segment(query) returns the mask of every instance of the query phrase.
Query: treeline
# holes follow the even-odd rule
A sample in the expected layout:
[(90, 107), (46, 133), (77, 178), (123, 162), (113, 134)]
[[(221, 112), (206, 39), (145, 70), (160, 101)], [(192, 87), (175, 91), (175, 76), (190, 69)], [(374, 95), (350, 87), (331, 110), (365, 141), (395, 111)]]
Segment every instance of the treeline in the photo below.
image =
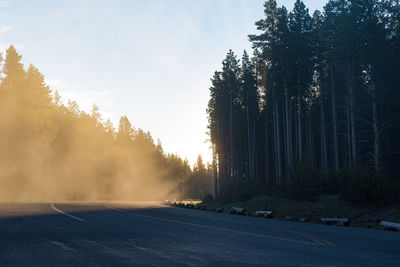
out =
[[(192, 192), (185, 188), (186, 194), (201, 197), (198, 184), (207, 183), (206, 169), (200, 157), (193, 171), (188, 162), (173, 154), (165, 154), (160, 143), (155, 143), (150, 133), (134, 127), (126, 117), (122, 115), (117, 131), (109, 120), (104, 121), (95, 105), (90, 113), (82, 112), (77, 103), (71, 100), (64, 106), (57, 92), (53, 93), (45, 83), (44, 76), (31, 64), (26, 71), (20, 61), (21, 57), (13, 46), (7, 49), (1, 75), (0, 98), (0, 201), (83, 200), (150, 200), (179, 197), (179, 183), (189, 184), (197, 192)], [(212, 190), (207, 187), (202, 187), (204, 196)]]
[(220, 71), (216, 71), (211, 80), (210, 97), (207, 111), (209, 116), (209, 129), (212, 143), (216, 192), (222, 199), (243, 185), (254, 184), (252, 193), (263, 191), (276, 192), (299, 199), (316, 197), (321, 194), (340, 194), (347, 199), (362, 204), (372, 203), (387, 204), (400, 199), (400, 104), (400, 6), (399, 2), (394, 0), (329, 0), (323, 12), (317, 11), (311, 16), (303, 1), (297, 0), (290, 13), (284, 6), (278, 7), (275, 0), (267, 0), (264, 5), (265, 18), (254, 23), (261, 34), (248, 36), (255, 52), (251, 58), (245, 51), (240, 62), (232, 51), (228, 52)]

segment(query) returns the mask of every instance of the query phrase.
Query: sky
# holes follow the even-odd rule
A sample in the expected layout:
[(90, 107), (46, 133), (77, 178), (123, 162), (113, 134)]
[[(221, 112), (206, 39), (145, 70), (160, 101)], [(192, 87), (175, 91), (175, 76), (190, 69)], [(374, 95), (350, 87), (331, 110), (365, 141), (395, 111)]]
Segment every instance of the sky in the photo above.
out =
[[(245, 48), (251, 55), (251, 46), (246, 35), (257, 33), (254, 22), (263, 18), (263, 0), (114, 0), (70, 0), (46, 1), (0, 0), (0, 50), (4, 51), (12, 43), (22, 55), (24, 65), (34, 64), (44, 75), (47, 83), (53, 91), (57, 90), (65, 103), (70, 99), (77, 101), (81, 109), (88, 112), (94, 104), (98, 106), (104, 119), (110, 119), (117, 129), (120, 116), (126, 115), (134, 127), (150, 131), (155, 141), (160, 140), (166, 153), (176, 153), (194, 163), (198, 155), (202, 154), (204, 161), (211, 161), (211, 153), (207, 133), (207, 116), (206, 111), (209, 95), (210, 79), (215, 71), (221, 69), (221, 63), (230, 48), (240, 57)], [(322, 10), (325, 0), (304, 0), (311, 13), (316, 9)], [(284, 5), (288, 10), (292, 10), (295, 0), (278, 0), (278, 5)]]

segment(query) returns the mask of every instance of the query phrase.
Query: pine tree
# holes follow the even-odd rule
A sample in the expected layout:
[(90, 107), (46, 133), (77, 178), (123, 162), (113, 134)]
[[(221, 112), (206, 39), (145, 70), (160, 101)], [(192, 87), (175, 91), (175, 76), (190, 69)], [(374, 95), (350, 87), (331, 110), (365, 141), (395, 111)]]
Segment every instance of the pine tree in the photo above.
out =
[(118, 131), (116, 135), (116, 139), (117, 143), (123, 144), (127, 144), (128, 142), (133, 140), (135, 132), (129, 120), (126, 116), (121, 116), (120, 120), (119, 121)]
[(257, 118), (258, 108), (258, 102), (257, 83), (254, 71), (254, 67), (252, 64), (246, 51), (245, 50), (242, 58), (241, 73), (242, 93), (243, 105), (246, 112), (247, 134), (247, 146), (248, 158), (247, 156), (248, 173), (247, 175), (251, 181), (255, 182), (255, 162), (256, 152), (255, 127), (255, 123)]

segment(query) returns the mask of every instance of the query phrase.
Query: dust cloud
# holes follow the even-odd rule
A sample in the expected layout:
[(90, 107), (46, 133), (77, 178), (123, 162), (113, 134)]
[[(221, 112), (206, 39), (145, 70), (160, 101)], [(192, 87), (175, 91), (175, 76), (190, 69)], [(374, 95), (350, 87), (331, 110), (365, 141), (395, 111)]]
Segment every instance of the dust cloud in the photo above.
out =
[(104, 121), (95, 105), (90, 114), (81, 111), (76, 102), (71, 101), (66, 105), (60, 102), (60, 97), (57, 92), (52, 92), (44, 81), (44, 77), (32, 64), (26, 69), (20, 62), (21, 57), (12, 45), (7, 51), (2, 66), (0, 93), (0, 201), (56, 201), (79, 200), (157, 200), (177, 197), (179, 180), (190, 168), (188, 164), (175, 155), (165, 155), (160, 144), (155, 144), (150, 134), (132, 126), (127, 117), (122, 116), (116, 131), (110, 121)]

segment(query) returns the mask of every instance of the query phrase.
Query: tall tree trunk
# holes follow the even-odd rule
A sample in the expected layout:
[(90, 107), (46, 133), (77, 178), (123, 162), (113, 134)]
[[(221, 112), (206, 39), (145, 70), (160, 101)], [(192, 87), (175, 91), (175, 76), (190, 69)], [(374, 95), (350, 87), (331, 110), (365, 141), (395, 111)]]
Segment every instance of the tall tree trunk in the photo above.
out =
[[(276, 115), (275, 102), (273, 102), (273, 119), (274, 137), (274, 160), (275, 174), (274, 185), (276, 185), (276, 182), (278, 174), (278, 166), (277, 153), (278, 155), (277, 146), (277, 141), (278, 139), (277, 134), (276, 119)], [(275, 100), (276, 99), (272, 100), (275, 101)]]
[(351, 64), (348, 60), (347, 64), (348, 84), (349, 104), (350, 117), (351, 143), (351, 157), (353, 161), (357, 161), (356, 144), (355, 121), (354, 110), (354, 95), (353, 80), (351, 66)]
[(300, 89), (299, 78), (298, 76), (297, 78), (297, 95), (298, 107), (297, 111), (298, 135), (298, 157), (299, 161), (302, 161), (302, 150), (303, 152), (302, 145), (302, 122), (301, 118), (302, 106), (302, 97)]
[(256, 174), (257, 166), (257, 161), (256, 144), (256, 130), (255, 119), (253, 122), (252, 141), (253, 139), (252, 146), (252, 152), (253, 166), (252, 164), (254, 180), (256, 183), (257, 172)]
[(252, 159), (251, 150), (251, 139), (250, 134), (251, 136), (250, 129), (250, 120), (248, 98), (247, 99), (246, 108), (247, 126), (247, 145), (248, 161), (247, 172), (247, 176), (249, 180), (252, 180), (251, 171), (251, 163)]
[(315, 156), (314, 150), (312, 125), (311, 118), (311, 114), (309, 109), (307, 107), (306, 112), (306, 120), (307, 126), (306, 124), (307, 133), (306, 137), (307, 143), (307, 160), (310, 168), (314, 169), (315, 167), (315, 159), (314, 154)]
[(375, 84), (373, 80), (372, 78), (372, 80), (372, 108), (373, 123), (374, 137), (374, 165), (376, 170), (378, 170), (380, 163), (380, 143), (379, 126), (379, 122), (377, 112), (377, 94)]
[(218, 184), (218, 176), (217, 165), (216, 144), (214, 143), (212, 143), (212, 164), (213, 168), (214, 182), (214, 198), (215, 198), (219, 195)]
[(247, 141), (248, 151), (248, 175), (249, 179), (253, 182), (255, 181), (254, 172), (254, 158), (255, 160), (254, 151), (254, 123), (253, 116), (250, 116), (249, 104), (247, 101), (247, 137), (248, 143)]
[(327, 169), (327, 162), (326, 143), (325, 123), (325, 117), (324, 96), (324, 92), (320, 84), (319, 89), (320, 87), (320, 127), (321, 147), (321, 169), (323, 173), (326, 173)]
[(253, 149), (254, 155), (254, 169), (255, 181), (258, 182), (256, 181), (262, 182), (260, 175), (259, 168), (259, 157), (256, 148), (257, 142), (256, 129), (256, 125), (254, 125), (254, 133), (253, 131), (254, 137), (254, 151)]
[(232, 94), (230, 94), (230, 98), (229, 115), (229, 151), (228, 155), (229, 169), (229, 176), (232, 183), (233, 179), (233, 173), (235, 168), (234, 164), (233, 160), (234, 162), (233, 156), (234, 158), (233, 139), (233, 103)]
[(264, 171), (266, 185), (270, 183), (269, 174), (269, 149), (268, 130), (268, 117), (267, 108), (265, 105), (264, 110), (264, 118), (265, 122), (264, 129), (265, 127), (264, 144)]
[(218, 135), (218, 143), (216, 147), (217, 154), (218, 168), (218, 189), (220, 190), (223, 186), (226, 181), (227, 171), (227, 167), (226, 169), (227, 162), (225, 157), (224, 152), (226, 153), (226, 147), (224, 146), (225, 140), (223, 137), (223, 128), (222, 120), (219, 124), (217, 133)]
[(284, 85), (285, 105), (285, 125), (284, 129), (285, 143), (285, 158), (286, 162), (285, 166), (289, 169), (292, 167), (291, 164), (291, 156), (290, 151), (291, 141), (289, 128), (290, 123), (289, 116), (290, 110), (289, 112), (288, 93), (288, 89), (286, 84)]
[(297, 129), (298, 137), (298, 157), (299, 161), (302, 161), (302, 150), (303, 152), (302, 145), (302, 121), (301, 117), (302, 103), (300, 91), (300, 89), (298, 89), (298, 97), (297, 95), (298, 102), (297, 117), (298, 131)]
[(250, 138), (251, 136), (251, 143), (250, 141), (251, 147), (251, 159), (252, 157), (251, 166), (251, 173), (253, 181), (254, 182), (256, 182), (256, 145), (255, 126), (255, 122), (254, 117), (256, 116), (253, 116), (253, 118), (251, 121), (251, 133)]
[(351, 136), (351, 131), (350, 112), (349, 95), (347, 92), (346, 99), (346, 105), (347, 113), (346, 111), (347, 118), (347, 122), (346, 120), (347, 126), (347, 137), (346, 135), (347, 143), (347, 152), (348, 166), (352, 165), (351, 164), (352, 159), (352, 155)]
[(333, 66), (332, 65), (330, 69), (331, 73), (331, 92), (332, 110), (333, 130), (333, 138), (334, 166), (335, 170), (338, 171), (339, 169), (338, 147), (337, 127), (336, 107), (336, 97), (335, 93), (334, 76)]
[(289, 121), (288, 127), (289, 141), (289, 151), (290, 163), (290, 167), (293, 168), (293, 142), (292, 125), (292, 102), (289, 98), (289, 107), (288, 111), (289, 113), (288, 117)]
[(294, 155), (297, 162), (298, 160), (299, 149), (298, 140), (298, 124), (297, 107), (297, 103), (295, 103), (294, 110), (293, 109), (294, 119), (294, 125), (295, 133), (294, 131), (295, 149), (296, 147), (295, 155)]
[(275, 164), (276, 184), (280, 184), (281, 174), (281, 160), (280, 141), (279, 121), (278, 104), (278, 102), (276, 97), (275, 96), (274, 103), (274, 118), (275, 132), (274, 130), (275, 136)]

